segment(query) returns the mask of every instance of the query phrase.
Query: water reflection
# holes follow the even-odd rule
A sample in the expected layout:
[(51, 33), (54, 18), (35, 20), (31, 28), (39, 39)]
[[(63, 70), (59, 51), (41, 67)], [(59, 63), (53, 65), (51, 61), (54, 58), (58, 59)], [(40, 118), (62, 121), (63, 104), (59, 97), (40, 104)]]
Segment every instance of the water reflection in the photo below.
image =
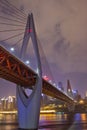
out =
[(51, 122), (52, 120), (53, 123), (56, 122), (59, 124), (61, 123), (72, 122), (74, 120), (74, 116), (75, 115), (71, 114), (58, 113), (56, 114), (42, 114), (40, 117), (40, 124), (44, 122)]
[[(58, 113), (56, 114), (42, 114), (40, 115), (39, 128), (38, 130), (87, 130), (87, 114), (78, 114), (80, 113), (75, 114), (69, 113), (70, 114)], [(0, 114), (0, 130), (17, 130), (18, 128), (17, 119), (17, 115), (5, 115), (1, 114), (3, 115)]]
[(17, 122), (17, 115), (13, 114), (0, 114), (0, 124), (5, 123), (12, 123)]
[[(42, 127), (41, 126), (39, 130), (43, 129), (44, 127), (44, 130), (49, 130), (47, 129), (52, 130), (59, 130), (57, 129), (62, 130), (87, 130), (87, 114), (78, 114), (80, 113), (75, 114), (69, 113), (70, 114), (65, 114), (61, 113), (61, 114), (50, 115), (43, 115), (45, 116), (42, 115), (41, 114), (41, 119), (40, 124)], [(47, 116), (47, 118), (45, 117), (46, 116)]]

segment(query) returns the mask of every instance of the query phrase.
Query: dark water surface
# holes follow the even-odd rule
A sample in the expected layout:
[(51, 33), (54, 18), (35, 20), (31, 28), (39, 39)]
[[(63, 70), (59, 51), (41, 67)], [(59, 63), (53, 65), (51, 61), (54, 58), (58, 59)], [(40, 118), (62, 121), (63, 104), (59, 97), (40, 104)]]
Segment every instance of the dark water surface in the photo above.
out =
[[(77, 114), (70, 114), (58, 113), (56, 114), (41, 114), (40, 117), (39, 126), (38, 130), (87, 130), (87, 113), (83, 114), (75, 113)], [(0, 114), (0, 130), (18, 130), (17, 116), (15, 115), (6, 115)]]

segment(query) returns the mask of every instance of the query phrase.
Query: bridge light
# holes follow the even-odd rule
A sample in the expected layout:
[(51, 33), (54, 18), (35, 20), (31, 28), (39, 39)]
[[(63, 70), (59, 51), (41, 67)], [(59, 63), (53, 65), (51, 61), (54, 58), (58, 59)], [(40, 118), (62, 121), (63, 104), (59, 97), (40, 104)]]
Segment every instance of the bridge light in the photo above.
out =
[(30, 63), (30, 61), (28, 60), (25, 62), (28, 66)]
[(61, 88), (59, 86), (58, 89), (59, 90), (61, 91)]
[(48, 81), (50, 79), (46, 76), (47, 75), (43, 76), (44, 80)]
[(55, 82), (53, 85), (56, 86)]
[(27, 30), (27, 34), (28, 33), (32, 32), (32, 29), (31, 28)]
[(43, 92), (41, 95), (44, 96)]
[(39, 73), (39, 69), (37, 67), (36, 72), (38, 75)]
[(12, 47), (9, 49), (13, 52), (15, 49)]
[(52, 80), (49, 80), (50, 83), (52, 83)]

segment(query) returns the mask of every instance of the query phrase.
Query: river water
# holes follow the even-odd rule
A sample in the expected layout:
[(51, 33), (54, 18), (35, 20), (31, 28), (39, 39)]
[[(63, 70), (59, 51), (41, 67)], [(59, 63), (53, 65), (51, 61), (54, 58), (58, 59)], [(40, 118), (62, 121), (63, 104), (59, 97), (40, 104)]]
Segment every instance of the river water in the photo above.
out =
[[(71, 114), (58, 113), (56, 114), (41, 114), (40, 117), (39, 125), (38, 130), (87, 130), (87, 113), (79, 114), (81, 113)], [(0, 117), (0, 130), (18, 130), (17, 116), (15, 115), (5, 115), (1, 114)]]

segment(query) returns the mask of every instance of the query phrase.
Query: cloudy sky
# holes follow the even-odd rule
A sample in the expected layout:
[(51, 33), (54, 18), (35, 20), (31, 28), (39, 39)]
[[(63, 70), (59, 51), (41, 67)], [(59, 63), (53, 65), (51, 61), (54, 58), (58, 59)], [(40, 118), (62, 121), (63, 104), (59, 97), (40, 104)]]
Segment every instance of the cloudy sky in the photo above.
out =
[[(25, 12), (27, 17), (29, 12), (32, 12), (34, 16), (34, 21), (36, 26), (36, 30), (38, 38), (43, 49), (49, 65), (51, 71), (56, 83), (60, 82), (59, 81), (63, 82), (63, 85), (66, 91), (66, 89), (67, 84), (66, 83), (69, 78), (71, 85), (73, 89), (78, 89), (79, 93), (83, 96), (84, 96), (87, 89), (87, 14), (86, 16), (87, 8), (87, 0), (14, 0), (7, 0), (16, 6), (18, 8)], [(2, 86), (7, 86), (3, 84), (8, 82), (1, 79), (1, 84), (1, 88), (4, 92), (4, 90)], [(9, 94), (13, 93), (14, 95), (12, 88), (9, 92)], [(14, 85), (10, 83), (10, 86)]]

